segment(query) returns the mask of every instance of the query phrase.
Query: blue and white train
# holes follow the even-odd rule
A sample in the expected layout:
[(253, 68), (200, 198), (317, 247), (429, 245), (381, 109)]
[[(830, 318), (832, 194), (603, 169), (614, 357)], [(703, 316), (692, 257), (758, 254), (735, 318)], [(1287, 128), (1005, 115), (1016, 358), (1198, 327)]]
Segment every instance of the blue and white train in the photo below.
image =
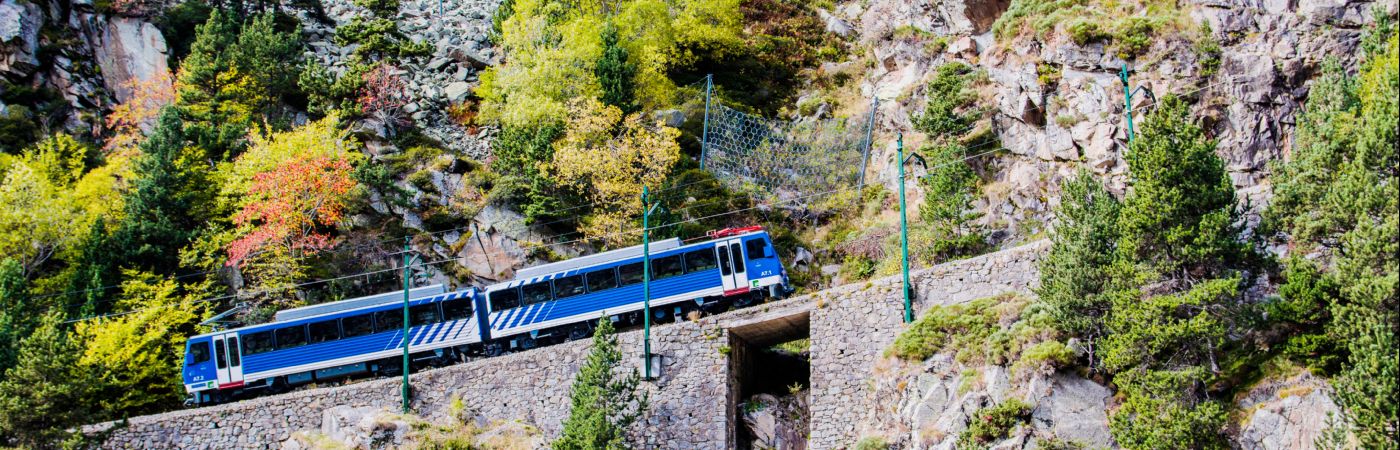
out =
[[(520, 270), (513, 281), (449, 292), (440, 286), (410, 290), (408, 339), (412, 365), (436, 365), (457, 361), (469, 355), (493, 355), (590, 336), (598, 318), (605, 316), (624, 325), (641, 323), (643, 307), (642, 247), (634, 246)], [(183, 382), (193, 404), (216, 403), (264, 391), (278, 391), (303, 384), (364, 376), (401, 374), (404, 341), (402, 291), (287, 310), (277, 313), (273, 322), (199, 335), (188, 339), (183, 367)], [(702, 241), (684, 245), (677, 237), (651, 244), (651, 304), (654, 323), (672, 321), (699, 309), (713, 312), (746, 305), (790, 292), (787, 276), (768, 233), (760, 227), (717, 230)]]

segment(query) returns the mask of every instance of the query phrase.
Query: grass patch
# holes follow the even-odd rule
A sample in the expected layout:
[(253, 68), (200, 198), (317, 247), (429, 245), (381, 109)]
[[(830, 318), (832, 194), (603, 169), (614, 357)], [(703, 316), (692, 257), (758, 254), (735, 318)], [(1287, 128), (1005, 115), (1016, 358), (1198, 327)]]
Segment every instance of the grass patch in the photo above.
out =
[(994, 23), (993, 30), (997, 40), (1006, 41), (1028, 34), (1044, 37), (1056, 33), (1062, 33), (1080, 45), (1103, 41), (1110, 51), (1127, 60), (1145, 53), (1159, 36), (1171, 32), (1192, 30), (1188, 17), (1172, 0), (1153, 0), (1120, 1), (1114, 0), (1013, 0), (1007, 11)]
[(896, 339), (885, 355), (912, 361), (922, 361), (940, 352), (953, 352), (958, 363), (969, 364), (985, 363), (1003, 365), (1018, 361), (1026, 350), (1042, 342), (1051, 340), (1055, 332), (1048, 315), (1040, 304), (1033, 304), (1026, 298), (1014, 293), (975, 300), (964, 304), (932, 307)]

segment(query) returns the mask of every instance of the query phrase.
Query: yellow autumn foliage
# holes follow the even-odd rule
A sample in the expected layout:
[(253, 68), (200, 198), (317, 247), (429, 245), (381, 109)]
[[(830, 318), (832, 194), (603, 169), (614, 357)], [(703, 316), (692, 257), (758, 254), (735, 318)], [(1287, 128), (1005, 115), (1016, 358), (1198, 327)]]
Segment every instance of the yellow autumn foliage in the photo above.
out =
[(194, 332), (195, 325), (205, 313), (204, 306), (178, 294), (178, 286), (174, 281), (146, 273), (128, 270), (124, 274), (121, 299), (114, 309), (136, 311), (127, 315), (78, 323), (73, 332), (74, 340), (86, 344), (78, 364), (96, 377), (94, 381), (103, 393), (104, 410), (137, 413), (165, 407), (178, 402), (183, 394), (180, 372), (186, 338)]
[(541, 171), (555, 178), (560, 184), (569, 186), (583, 193), (594, 205), (594, 213), (584, 220), (580, 230), (589, 238), (598, 238), (611, 245), (620, 245), (634, 240), (638, 237), (623, 231), (635, 228), (633, 221), (641, 212), (640, 194), (643, 186), (660, 186), (680, 157), (680, 149), (676, 141), (680, 131), (673, 128), (644, 122), (640, 113), (623, 117), (621, 110), (591, 98), (575, 100), (570, 103), (568, 121), (564, 137), (556, 142), (553, 160), (541, 165)]

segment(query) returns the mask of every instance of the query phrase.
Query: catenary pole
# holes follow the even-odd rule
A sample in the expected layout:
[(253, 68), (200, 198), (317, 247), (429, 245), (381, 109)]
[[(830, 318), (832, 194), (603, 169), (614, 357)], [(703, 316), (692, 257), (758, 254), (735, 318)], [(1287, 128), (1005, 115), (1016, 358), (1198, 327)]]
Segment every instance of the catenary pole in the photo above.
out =
[(712, 74), (707, 74), (706, 79), (705, 110), (705, 114), (703, 119), (702, 138), (702, 145), (699, 163), (701, 170), (705, 168), (706, 153), (708, 145), (708, 127), (712, 90)]
[(1129, 145), (1134, 138), (1134, 126), (1132, 114), (1132, 94), (1129, 82), (1129, 73), (1127, 63), (1123, 63), (1120, 73), (1120, 78), (1125, 94), (1125, 113), (1127, 125), (1127, 132), (1126, 134)]
[(908, 252), (908, 237), (907, 214), (905, 191), (905, 175), (902, 133), (899, 133), (897, 143), (897, 157), (899, 192), (900, 226), (901, 258), (903, 284), (902, 285), (905, 323), (913, 322), (910, 290), (909, 261)]
[(410, 267), (412, 259), (409, 253), (410, 249), (410, 238), (406, 236), (404, 245), (403, 276), (403, 342), (402, 383), (401, 387), (402, 401), (402, 412), (406, 414), (409, 412), (409, 372), (410, 368), (409, 353), (409, 307)]
[(650, 298), (650, 283), (651, 279), (650, 268), (649, 241), (649, 216), (654, 210), (656, 204), (649, 194), (648, 188), (644, 185), (642, 193), (642, 201), (644, 210), (642, 231), (643, 241), (643, 269), (644, 277), (643, 284), (644, 306), (644, 352), (643, 356), (644, 374), (644, 379), (649, 380), (653, 379), (651, 359), (650, 332), (651, 317)]

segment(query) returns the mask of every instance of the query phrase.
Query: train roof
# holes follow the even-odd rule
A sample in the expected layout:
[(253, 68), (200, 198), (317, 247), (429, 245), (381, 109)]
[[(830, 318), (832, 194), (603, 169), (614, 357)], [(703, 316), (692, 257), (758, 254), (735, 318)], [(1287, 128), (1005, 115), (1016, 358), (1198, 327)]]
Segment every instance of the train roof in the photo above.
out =
[[(528, 279), (571, 270), (639, 256), (643, 255), (643, 245), (632, 246), (557, 262), (540, 265), (519, 270), (515, 275), (515, 279)], [(662, 252), (680, 247), (682, 243), (679, 238), (671, 238), (650, 243), (650, 252)]]
[[(532, 267), (518, 271), (513, 279), (486, 286), (485, 290), (491, 290), (537, 278), (541, 278), (582, 268), (595, 266), (642, 256), (643, 252), (642, 244), (600, 253)], [(734, 237), (765, 233), (763, 227), (748, 227), (713, 231), (706, 240), (685, 244), (678, 238), (671, 238), (650, 243), (650, 252), (654, 254), (666, 252), (685, 246), (696, 246)]]
[[(350, 299), (307, 306), (278, 311), (274, 315), (273, 322), (283, 322), (332, 313), (391, 303), (402, 302), (403, 298), (403, 290), (398, 290)], [(449, 291), (445, 283), (409, 289), (409, 298), (415, 299), (443, 294)]]

